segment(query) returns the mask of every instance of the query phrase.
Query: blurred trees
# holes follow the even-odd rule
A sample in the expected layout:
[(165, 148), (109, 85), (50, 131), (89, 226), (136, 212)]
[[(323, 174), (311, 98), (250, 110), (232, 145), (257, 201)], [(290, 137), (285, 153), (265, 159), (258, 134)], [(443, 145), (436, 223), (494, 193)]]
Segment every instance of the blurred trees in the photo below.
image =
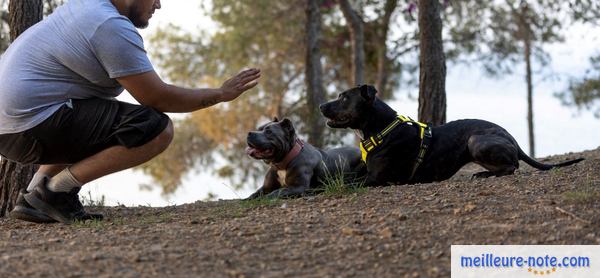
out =
[[(579, 109), (584, 109), (593, 110), (595, 117), (600, 118), (600, 54), (590, 58), (591, 68), (588, 69), (583, 77), (571, 77), (567, 91), (555, 94), (562, 100), (565, 105), (577, 107)], [(578, 0), (570, 0), (569, 5), (571, 16), (577, 21), (592, 24), (593, 26), (600, 27), (600, 1)]]
[(600, 55), (590, 58), (591, 68), (587, 70), (586, 75), (581, 78), (573, 78), (570, 80), (568, 90), (557, 94), (562, 100), (564, 105), (574, 106), (580, 109), (584, 109), (593, 110), (595, 117), (600, 118)]
[(0, 0), (0, 53), (3, 53), (5, 51), (9, 44), (9, 36), (8, 15), (8, 4), (7, 0)]
[(471, 41), (469, 50), (483, 66), (487, 73), (493, 76), (500, 76), (506, 74), (512, 74), (519, 66), (523, 67), (524, 78), (527, 86), (527, 117), (529, 141), (529, 155), (535, 157), (535, 146), (533, 110), (534, 73), (540, 74), (550, 62), (550, 56), (544, 49), (544, 45), (563, 41), (563, 31), (572, 20), (569, 14), (569, 2), (561, 0), (505, 0), (503, 1), (457, 1), (456, 5), (452, 2), (462, 16), (471, 17), (473, 22), (465, 26), (464, 32), (460, 31), (453, 34), (455, 38), (465, 38)]

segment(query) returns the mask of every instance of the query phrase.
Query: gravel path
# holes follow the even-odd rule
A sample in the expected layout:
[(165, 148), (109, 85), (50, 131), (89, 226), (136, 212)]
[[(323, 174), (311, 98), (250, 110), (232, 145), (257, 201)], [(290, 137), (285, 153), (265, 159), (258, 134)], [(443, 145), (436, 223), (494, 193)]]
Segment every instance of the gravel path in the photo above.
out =
[(555, 162), (585, 156), (584, 162), (565, 168), (543, 172), (524, 166), (513, 176), (470, 181), (470, 174), (477, 171), (476, 166), (467, 167), (451, 180), (438, 183), (378, 188), (340, 196), (321, 196), (269, 202), (219, 201), (160, 208), (140, 207), (93, 207), (88, 210), (103, 212), (107, 217), (106, 221), (79, 223), (70, 226), (59, 224), (38, 225), (0, 218), (0, 277), (220, 277), (450, 277), (450, 244), (600, 244), (600, 148), (593, 151), (552, 157), (542, 160)]

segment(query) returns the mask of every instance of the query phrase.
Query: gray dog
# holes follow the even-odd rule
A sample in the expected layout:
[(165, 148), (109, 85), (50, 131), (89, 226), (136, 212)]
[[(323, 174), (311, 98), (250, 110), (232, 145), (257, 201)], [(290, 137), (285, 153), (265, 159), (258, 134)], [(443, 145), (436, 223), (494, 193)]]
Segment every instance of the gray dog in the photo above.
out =
[(276, 117), (274, 120), (258, 128), (258, 130), (249, 132), (247, 139), (248, 146), (246, 152), (252, 158), (262, 160), (271, 166), (265, 177), (263, 186), (247, 198), (254, 199), (262, 196), (271, 197), (297, 197), (305, 194), (307, 190), (321, 187), (321, 181), (329, 175), (336, 176), (341, 173), (347, 178), (366, 173), (366, 166), (361, 161), (361, 156), (359, 148), (345, 147), (332, 149), (324, 151), (304, 142), (297, 138), (295, 130), (289, 118), (279, 121)]

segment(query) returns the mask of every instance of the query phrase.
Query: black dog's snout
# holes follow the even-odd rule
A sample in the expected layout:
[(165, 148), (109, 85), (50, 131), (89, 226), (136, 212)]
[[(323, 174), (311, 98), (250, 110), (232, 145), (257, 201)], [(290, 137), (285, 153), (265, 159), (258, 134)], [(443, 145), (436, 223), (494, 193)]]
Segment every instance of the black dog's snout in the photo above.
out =
[(328, 104), (330, 103), (324, 103), (319, 106), (319, 107), (322, 114), (325, 114), (328, 108)]

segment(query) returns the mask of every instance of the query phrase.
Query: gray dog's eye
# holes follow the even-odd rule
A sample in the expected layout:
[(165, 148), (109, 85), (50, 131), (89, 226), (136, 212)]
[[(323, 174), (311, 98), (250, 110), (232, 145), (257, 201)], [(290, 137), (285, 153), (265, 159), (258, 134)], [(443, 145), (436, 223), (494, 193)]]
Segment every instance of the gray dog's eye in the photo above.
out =
[(273, 133), (272, 132), (270, 129), (266, 129), (265, 132), (265, 133), (269, 135)]

